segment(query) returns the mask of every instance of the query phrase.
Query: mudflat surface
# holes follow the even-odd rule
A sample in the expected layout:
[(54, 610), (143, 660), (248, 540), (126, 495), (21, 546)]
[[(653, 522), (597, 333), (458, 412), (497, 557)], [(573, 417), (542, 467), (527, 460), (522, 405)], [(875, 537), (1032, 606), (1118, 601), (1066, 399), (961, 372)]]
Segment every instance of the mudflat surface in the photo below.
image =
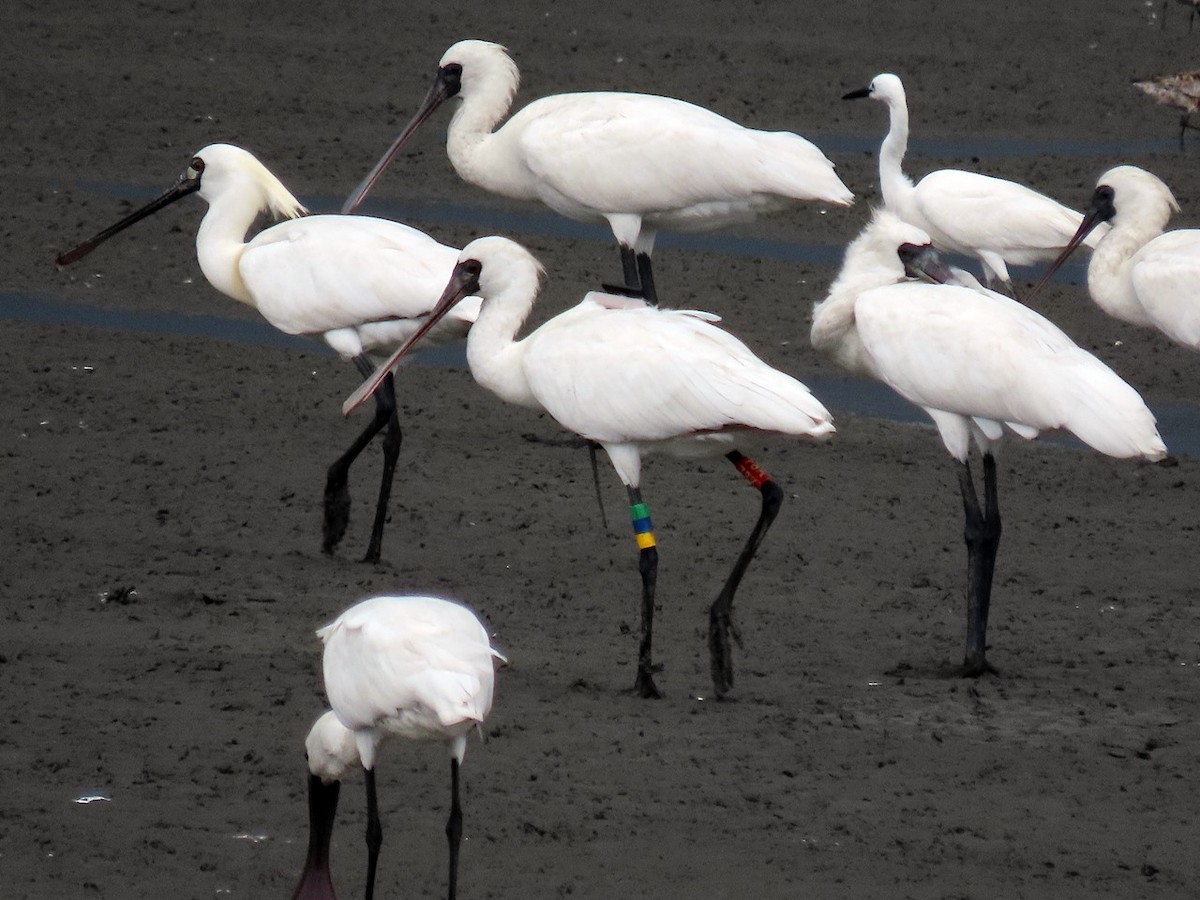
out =
[[(402, 381), (406, 443), (381, 565), (360, 565), (377, 475), (375, 453), (355, 470), (352, 530), (334, 558), (318, 550), (323, 470), (362, 424), (338, 414), (356, 373), (327, 352), (13, 316), (0, 321), (3, 381), (0, 660), (4, 808), (0, 815), (0, 878), (8, 897), (289, 897), (303, 860), (306, 835), (304, 733), (323, 706), (315, 628), (367, 594), (436, 591), (464, 598), (486, 617), (509, 658), (485, 737), (467, 750), (461, 897), (1193, 897), (1200, 882), (1195, 836), (1200, 621), (1192, 601), (1200, 485), (1194, 457), (1168, 467), (1122, 462), (1047, 442), (1009, 444), (999, 464), (1005, 521), (990, 632), (996, 675), (969, 682), (953, 676), (963, 638), (961, 510), (951, 465), (932, 428), (835, 411), (840, 434), (824, 447), (759, 436), (745, 445), (785, 487), (788, 501), (740, 593), (735, 698), (709, 700), (705, 612), (757, 511), (758, 499), (724, 463), (647, 462), (643, 486), (660, 536), (659, 703), (631, 698), (639, 584), (620, 483), (603, 470), (609, 530), (600, 525), (586, 459), (547, 418), (504, 407), (459, 369), (410, 366)], [(512, 4), (496, 7), (363, 9), (269, 1), (252, 4), (7, 3), (2, 10), (5, 293), (87, 309), (255, 318), (204, 283), (192, 247), (201, 201), (178, 204), (62, 273), (52, 257), (167, 186), (200, 147), (220, 139), (249, 147), (315, 210), (334, 210), (422, 98), (441, 52), (461, 36), (505, 42), (524, 73), (520, 103), (549, 92), (610, 87), (678, 95), (759, 127), (796, 129), (823, 145), (861, 201), (851, 210), (800, 209), (733, 231), (739, 237), (839, 248), (860, 229), (877, 194), (876, 149), (886, 127), (883, 107), (838, 99), (883, 70), (904, 76), (912, 110), (911, 174), (953, 164), (1020, 180), (1080, 207), (1107, 166), (1131, 161), (1163, 176), (1184, 206), (1177, 226), (1197, 224), (1197, 149), (1178, 151), (1175, 114), (1133, 91), (1131, 78), (1192, 67), (1197, 44), (1183, 5), (1131, 2), (829, 4), (804, 15), (794, 3)], [(810, 303), (823, 297), (836, 265), (670, 248), (665, 240), (655, 262), (666, 302), (712, 309), (767, 360), (804, 378), (837, 374), (807, 346)], [(448, 768), (441, 747), (400, 745), (384, 752), (380, 773), (385, 839), (377, 897), (443, 895)], [(1100, 314), (1080, 286), (1056, 282), (1037, 305), (1139, 388), (1154, 406), (1196, 401), (1200, 357)], [(438, 212), (455, 203), (488, 217), (530, 210), (459, 183), (443, 154), (444, 118), (426, 128), (378, 187), (374, 210), (417, 203), (436, 237), (460, 245), (483, 230)], [(609, 242), (542, 231), (519, 234), (550, 271), (539, 316), (551, 315), (617, 269)], [(359, 895), (364, 871), (361, 784), (346, 785), (333, 853), (339, 894)]]

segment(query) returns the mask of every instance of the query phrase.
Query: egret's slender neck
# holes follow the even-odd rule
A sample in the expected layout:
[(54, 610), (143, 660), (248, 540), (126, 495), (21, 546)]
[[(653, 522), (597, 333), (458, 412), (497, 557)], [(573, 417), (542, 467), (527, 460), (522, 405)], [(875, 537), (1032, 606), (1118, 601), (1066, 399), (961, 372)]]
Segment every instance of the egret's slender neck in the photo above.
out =
[(209, 200), (209, 209), (202, 221), (197, 234), (197, 256), (203, 273), (212, 286), (233, 299), (252, 305), (253, 301), (239, 273), (239, 262), (246, 245), (246, 235), (259, 213), (266, 208), (260, 192), (253, 190), (227, 190)]
[(889, 96), (886, 101), (889, 112), (889, 130), (881, 146), (879, 162), (881, 191), (885, 206), (900, 213), (913, 188), (913, 182), (903, 173), (902, 164), (906, 152), (909, 132), (909, 118), (905, 95)]
[(523, 367), (524, 341), (516, 341), (516, 335), (529, 315), (538, 292), (538, 277), (536, 271), (516, 273), (504, 288), (485, 298), (477, 320), (469, 332), (467, 346), (468, 363), (473, 376), (479, 384), (509, 403), (540, 409), (541, 405), (533, 396)]

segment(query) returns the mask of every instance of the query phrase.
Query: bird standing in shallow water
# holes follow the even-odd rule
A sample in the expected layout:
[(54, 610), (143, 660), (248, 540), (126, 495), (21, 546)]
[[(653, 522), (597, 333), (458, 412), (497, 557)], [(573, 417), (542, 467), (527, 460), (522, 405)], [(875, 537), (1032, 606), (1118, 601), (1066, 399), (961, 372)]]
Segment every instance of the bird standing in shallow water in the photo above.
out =
[(453, 167), (464, 180), (510, 198), (539, 200), (562, 215), (585, 222), (607, 222), (620, 246), (626, 286), (657, 302), (650, 260), (657, 230), (704, 231), (786, 206), (792, 201), (820, 201), (846, 207), (854, 197), (837, 176), (833, 165), (814, 144), (791, 132), (766, 132), (746, 128), (706, 109), (677, 99), (639, 93), (591, 92), (552, 95), (530, 103), (497, 128), (511, 106), (519, 84), (518, 69), (502, 45), (484, 41), (464, 40), (452, 45), (442, 57), (433, 86), (413, 119), (343, 206), (343, 212), (353, 212), (399, 149), (444, 100), (453, 97), (462, 101), (449, 124), (447, 150)]
[[(301, 204), (263, 164), (242, 147), (214, 143), (198, 151), (174, 186), (160, 197), (56, 259), (60, 267), (78, 261), (110, 237), (181, 198), (195, 192), (210, 205), (196, 236), (198, 263), (210, 284), (225, 295), (256, 308), (276, 329), (291, 335), (320, 335), (340, 356), (353, 362), (364, 377), (374, 370), (368, 352), (395, 348), (417, 329), (435, 302), (456, 261), (459, 253), (416, 229), (391, 221), (360, 216), (308, 215)], [(389, 384), (379, 393), (375, 417), (344, 454), (329, 467), (324, 497), (324, 551), (331, 554), (347, 529), (350, 504), (347, 475), (354, 460), (378, 433), (386, 428), (383, 469), (371, 536), (363, 561), (378, 562), (393, 476), (402, 438), (393, 387)], [(434, 337), (440, 342), (462, 338), (479, 308), (475, 298), (458, 309)], [(247, 233), (262, 211), (286, 219), (246, 240)]]
[[(491, 647), (487, 632), (475, 614), (461, 604), (436, 597), (414, 596), (382, 596), (369, 598), (347, 609), (333, 622), (316, 632), (324, 644), (323, 665), (325, 689), (331, 706), (341, 724), (352, 733), (366, 781), (368, 857), (366, 899), (372, 900), (382, 834), (376, 794), (375, 765), (380, 744), (392, 734), (415, 740), (443, 740), (451, 755), (451, 806), (446, 831), (449, 847), (448, 898), (455, 900), (462, 830), (459, 773), (468, 734), (480, 726), (492, 708), (495, 662), (504, 658)], [(345, 745), (338, 740), (333, 758), (344, 772)]]
[[(927, 233), (888, 211), (880, 211), (847, 249), (843, 265), (825, 300), (815, 304), (811, 340), (815, 348), (833, 356), (845, 368), (877, 378), (929, 413), (956, 465), (966, 521), (964, 537), (968, 548), (967, 637), (962, 674), (975, 677), (990, 669), (986, 656), (986, 634), (992, 579), (1001, 530), (994, 455), (1006, 431), (1030, 440), (1043, 430), (1064, 428), (1098, 451), (1115, 458), (1161, 459), (1166, 453), (1153, 416), (1137, 392), (1099, 360), (1082, 349), (1048, 320), (1012, 299), (974, 284), (928, 283), (906, 280), (906, 266), (941, 281), (953, 276), (935, 261)], [(968, 459), (972, 442), (983, 455), (984, 504), (979, 503)]]
[[(660, 309), (632, 299), (593, 292), (519, 341), (514, 337), (533, 308), (542, 268), (522, 246), (501, 237), (483, 237), (464, 248), (454, 274), (429, 322), (448, 312), (461, 297), (478, 294), (484, 302), (467, 342), (468, 360), (474, 379), (505, 401), (550, 413), (563, 427), (603, 446), (628, 492), (642, 576), (641, 636), (635, 692), (644, 697), (660, 697), (653, 678), (652, 629), (657, 570), (657, 546), (648, 509), (640, 493), (641, 453), (660, 449), (685, 457), (724, 455), (761, 493), (762, 506), (758, 522), (709, 613), (710, 665), (718, 697), (732, 689), (732, 603), (738, 586), (782, 502), (783, 492), (756, 463), (736, 449), (737, 433), (756, 429), (824, 440), (835, 432), (828, 412), (803, 384), (761, 361), (739, 340), (713, 324), (714, 315), (690, 311)], [(420, 331), (346, 401), (343, 411), (350, 412), (381, 384), (391, 367), (421, 339)]]
[(1039, 290), (1094, 228), (1106, 222), (1112, 226), (1098, 244), (1088, 265), (1088, 287), (1091, 297), (1106, 314), (1133, 324), (1156, 328), (1172, 340), (1194, 350), (1200, 350), (1200, 228), (1163, 232), (1170, 216), (1180, 208), (1169, 188), (1156, 176), (1135, 166), (1118, 166), (1101, 175), (1079, 231), (1059, 257), (1049, 267), (1034, 290)]
[[(909, 121), (905, 92), (901, 80), (894, 74), (886, 73), (876, 76), (867, 87), (844, 94), (844, 99), (870, 98), (884, 103), (889, 109), (890, 127), (880, 149), (879, 166), (881, 193), (887, 209), (928, 233), (937, 248), (979, 258), (989, 288), (997, 279), (1013, 296), (1017, 296), (1006, 265), (1029, 265), (1051, 259), (1065, 246), (1081, 220), (1083, 215), (1023, 185), (1011, 181), (957, 169), (944, 169), (929, 173), (914, 184), (903, 172), (902, 163), (907, 149)], [(1092, 247), (1099, 238), (1098, 234), (1088, 241)]]

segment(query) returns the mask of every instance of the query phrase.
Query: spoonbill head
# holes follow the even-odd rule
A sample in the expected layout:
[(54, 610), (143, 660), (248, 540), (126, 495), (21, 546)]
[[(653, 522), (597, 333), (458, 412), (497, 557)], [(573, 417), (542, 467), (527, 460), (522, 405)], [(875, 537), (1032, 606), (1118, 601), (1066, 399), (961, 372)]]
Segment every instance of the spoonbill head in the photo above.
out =
[[(304, 207), (258, 159), (241, 147), (217, 142), (198, 151), (175, 183), (159, 197), (56, 259), (60, 267), (80, 260), (117, 233), (193, 192), (209, 203), (196, 237), (197, 260), (208, 282), (223, 294), (256, 308), (274, 327), (287, 334), (320, 336), (364, 376), (372, 371), (371, 351), (394, 349), (420, 326), (457, 261), (458, 251), (413, 228), (391, 221), (360, 216), (308, 215)], [(384, 462), (372, 531), (364, 561), (378, 561), (394, 470), (402, 438), (392, 388), (379, 393), (375, 418), (349, 448), (330, 466), (326, 481), (323, 549), (331, 554), (347, 530), (350, 506), (348, 475), (351, 464), (376, 435), (385, 430)], [(478, 310), (477, 298), (459, 305), (431, 336), (435, 342), (462, 338)], [(261, 212), (285, 219), (247, 240), (247, 235)]]
[[(362, 601), (316, 632), (324, 644), (323, 667), (326, 694), (340, 724), (350, 731), (364, 771), (367, 796), (367, 831), (368, 861), (366, 898), (372, 898), (382, 834), (376, 795), (375, 764), (380, 743), (391, 736), (445, 742), (451, 756), (451, 805), (446, 831), (449, 844), (449, 898), (455, 898), (462, 825), (458, 770), (465, 754), (467, 734), (479, 728), (492, 708), (495, 664), (504, 657), (492, 647), (486, 629), (474, 613), (458, 602), (427, 596), (377, 596)], [(344, 738), (335, 734), (335, 751), (327, 756), (336, 768), (347, 758)]]
[(336, 900), (330, 869), (330, 846), (341, 783), (346, 774), (359, 767), (360, 759), (354, 733), (344, 726), (332, 711), (327, 711), (315, 721), (306, 739), (306, 758), (309, 770), (308, 793), (310, 831), (306, 862), (291, 900)]
[[(952, 283), (953, 275), (935, 261), (928, 234), (888, 211), (880, 211), (847, 249), (843, 265), (825, 300), (815, 305), (811, 338), (815, 348), (831, 354), (842, 366), (877, 378), (928, 413), (955, 462), (966, 518), (964, 536), (968, 548), (967, 639), (962, 673), (974, 677), (990, 669), (986, 656), (986, 631), (993, 571), (1001, 530), (994, 452), (1007, 432), (1030, 440), (1046, 429), (1066, 429), (1100, 452), (1116, 458), (1162, 459), (1166, 452), (1151, 412), (1133, 388), (1042, 316), (1010, 298), (972, 283)], [(973, 443), (983, 457), (984, 503), (980, 504), (968, 459)], [(918, 273), (928, 281), (908, 280)]]
[(1098, 245), (1088, 265), (1088, 290), (1093, 300), (1109, 315), (1130, 323), (1156, 328), (1176, 342), (1200, 351), (1200, 307), (1195, 288), (1200, 282), (1200, 229), (1164, 230), (1172, 214), (1181, 208), (1167, 185), (1154, 174), (1135, 166), (1121, 165), (1101, 174), (1084, 218), (1075, 237), (1049, 267), (1036, 287), (1040, 289), (1091, 231), (1103, 223), (1111, 223), (1111, 229)]
[[(628, 493), (642, 576), (641, 639), (635, 691), (645, 698), (660, 696), (653, 679), (652, 626), (658, 555), (649, 512), (640, 492), (641, 454), (658, 450), (689, 457), (724, 455), (761, 494), (760, 516), (731, 573), (709, 610), (709, 649), (714, 688), (719, 697), (732, 689), (732, 603), (738, 586), (783, 500), (782, 489), (751, 459), (737, 450), (737, 437), (747, 431), (770, 431), (823, 441), (835, 431), (829, 413), (802, 383), (760, 361), (740, 340), (716, 326), (712, 314), (656, 308), (631, 299), (595, 291), (521, 340), (515, 339), (537, 296), (542, 268), (527, 250), (506, 238), (480, 237), (464, 248), (454, 274), (430, 320), (452, 308), (460, 297), (476, 293), (484, 302), (468, 340), (468, 362), (475, 380), (505, 401), (547, 412), (563, 427), (604, 448)], [(420, 331), (343, 405), (347, 413), (364, 400), (386, 375), (390, 365), (409, 352), (420, 338)]]
[(442, 56), (434, 83), (414, 117), (343, 206), (343, 212), (353, 212), (399, 149), (440, 104), (451, 97), (461, 101), (448, 127), (447, 150), (452, 164), (462, 179), (503, 196), (539, 201), (572, 220), (607, 222), (620, 246), (626, 284), (655, 300), (650, 258), (657, 231), (664, 228), (686, 231), (707, 230), (806, 200), (849, 206), (854, 196), (838, 177), (832, 164), (816, 146), (795, 133), (754, 131), (697, 105), (671, 98), (639, 93), (591, 92), (550, 95), (527, 105), (497, 129), (510, 108), (519, 83), (518, 69), (502, 45), (480, 40), (461, 40)]
[[(904, 87), (899, 77), (891, 73), (878, 74), (867, 87), (844, 94), (844, 99), (872, 98), (888, 106), (890, 127), (881, 147), (879, 164), (881, 192), (886, 208), (927, 232), (936, 248), (975, 257), (980, 261), (988, 286), (998, 281), (1010, 292), (1015, 292), (1007, 265), (1030, 265), (1052, 259), (1067, 242), (1080, 223), (1081, 214), (1022, 184), (978, 173), (955, 169), (936, 170), (915, 183), (903, 172), (902, 163), (908, 146), (909, 116)], [(1092, 247), (1099, 238), (1098, 234), (1088, 241)]]

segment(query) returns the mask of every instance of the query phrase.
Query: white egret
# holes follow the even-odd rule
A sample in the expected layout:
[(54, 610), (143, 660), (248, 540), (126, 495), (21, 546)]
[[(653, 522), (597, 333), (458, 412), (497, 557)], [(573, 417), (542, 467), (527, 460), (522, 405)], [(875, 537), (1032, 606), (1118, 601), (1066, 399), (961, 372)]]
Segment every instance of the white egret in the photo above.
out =
[[(1053, 258), (1066, 245), (1083, 215), (1030, 188), (1014, 182), (960, 169), (944, 169), (929, 173), (915, 183), (903, 173), (902, 164), (907, 149), (909, 118), (903, 83), (895, 74), (887, 73), (877, 75), (866, 88), (844, 94), (844, 99), (870, 98), (884, 103), (889, 110), (890, 128), (882, 144), (879, 159), (880, 185), (885, 207), (929, 234), (936, 248), (976, 257), (981, 262), (988, 287), (998, 280), (1015, 295), (1007, 264), (1030, 265)], [(1088, 242), (1093, 247), (1099, 235)]]

